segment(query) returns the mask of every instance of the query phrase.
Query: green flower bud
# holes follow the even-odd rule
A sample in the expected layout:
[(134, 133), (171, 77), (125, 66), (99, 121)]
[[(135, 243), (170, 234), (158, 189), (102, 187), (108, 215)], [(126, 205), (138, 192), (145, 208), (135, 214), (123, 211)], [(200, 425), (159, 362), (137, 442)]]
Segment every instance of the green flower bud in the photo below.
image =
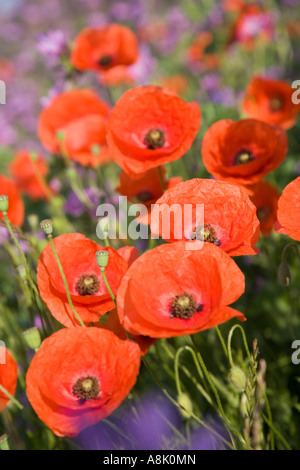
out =
[(40, 224), (41, 229), (43, 230), (46, 235), (52, 235), (53, 231), (53, 227), (52, 222), (50, 219), (44, 219)]
[(39, 226), (39, 220), (37, 215), (35, 214), (29, 214), (27, 218), (29, 224), (32, 231), (35, 232), (38, 230)]
[(3, 212), (7, 212), (8, 208), (9, 208), (9, 204), (8, 197), (7, 195), (0, 195), (0, 211)]
[(57, 137), (60, 142), (63, 142), (64, 138), (65, 135), (63, 131), (58, 131), (56, 134)]
[(41, 339), (39, 330), (35, 327), (33, 327), (23, 332), (23, 336), (28, 347), (35, 350), (36, 351), (38, 350), (41, 344)]
[(66, 170), (66, 174), (69, 180), (71, 181), (75, 181), (77, 178), (77, 173), (75, 169), (73, 168), (67, 168)]
[(100, 250), (96, 252), (96, 255), (97, 263), (100, 268), (104, 268), (108, 265), (109, 255), (108, 251), (102, 250)]
[(281, 285), (286, 286), (288, 286), (291, 282), (292, 278), (289, 266), (287, 263), (284, 262), (280, 264), (278, 268), (278, 281)]
[(95, 144), (91, 146), (91, 150), (94, 155), (98, 156), (100, 154), (101, 148), (99, 147), (100, 146)]
[(27, 278), (26, 270), (24, 265), (21, 265), (17, 267), (17, 270), (21, 280), (25, 281)]
[(189, 396), (185, 393), (181, 392), (178, 396), (178, 402), (184, 409), (184, 410), (180, 408), (180, 411), (182, 415), (185, 419), (187, 419), (191, 418), (190, 412), (191, 414), (193, 411), (193, 405), (191, 400)]
[(29, 154), (31, 159), (35, 162), (37, 162), (38, 158), (38, 156), (37, 152), (30, 152)]
[(233, 366), (230, 370), (228, 378), (231, 383), (238, 392), (244, 392), (246, 388), (247, 384), (247, 377), (245, 373), (239, 366), (233, 365)]
[(2, 434), (4, 435), (0, 436), (0, 449), (3, 450), (10, 450), (8, 442), (8, 438), (7, 434)]

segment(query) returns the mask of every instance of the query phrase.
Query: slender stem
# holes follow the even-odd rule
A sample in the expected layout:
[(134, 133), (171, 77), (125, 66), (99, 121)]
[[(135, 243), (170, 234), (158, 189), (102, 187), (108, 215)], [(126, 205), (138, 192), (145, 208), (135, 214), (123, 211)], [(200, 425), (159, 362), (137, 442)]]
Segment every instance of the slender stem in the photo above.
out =
[(241, 325), (235, 324), (231, 329), (228, 336), (227, 348), (228, 350), (228, 359), (231, 367), (235, 366), (234, 365), (234, 363), (232, 357), (231, 343), (233, 334), (236, 329), (239, 329), (241, 332), (243, 339), (244, 345), (248, 358), (251, 364), (251, 356), (249, 348), (247, 342), (246, 338), (245, 333)]
[(72, 161), (70, 157), (65, 150), (63, 144), (63, 135), (59, 135), (58, 138), (60, 146), (60, 151), (67, 168), (69, 171), (69, 178), (71, 187), (82, 204), (86, 206), (90, 209), (95, 209), (92, 203), (84, 191), (79, 183), (76, 170)]
[(115, 297), (111, 289), (107, 280), (105, 272), (105, 268), (104, 267), (100, 267), (101, 272), (103, 280), (111, 297), (114, 302), (115, 306), (117, 306), (116, 298)]
[(0, 384), (0, 391), (1, 391), (18, 407), (21, 411), (24, 408), (22, 404), (12, 395)]
[(218, 326), (216, 326), (216, 330), (220, 341), (224, 352), (227, 358), (228, 358), (228, 353), (225, 342), (223, 338), (222, 334)]
[(160, 166), (159, 165), (158, 170), (161, 186), (164, 194), (165, 190), (166, 192), (166, 187), (163, 176), (162, 171), (162, 167)]
[(193, 335), (190, 335), (191, 340), (194, 347), (202, 369), (204, 372), (206, 378), (209, 383), (212, 390), (215, 396), (219, 411), (223, 419), (228, 431), (231, 438), (231, 430), (235, 434), (243, 445), (249, 448), (246, 442), (242, 436), (232, 425), (229, 421), (225, 414), (218, 392), (214, 383), (211, 378), (209, 373), (207, 369), (201, 354), (197, 346)]
[(175, 400), (163, 386), (158, 379), (152, 369), (150, 365), (145, 357), (142, 357), (142, 360), (145, 365), (152, 376), (154, 380), (160, 389), (163, 393), (175, 406), (191, 416), (192, 417), (200, 424), (207, 429), (212, 433), (218, 437), (222, 442), (232, 449), (233, 448), (232, 444), (225, 439), (216, 431), (208, 425), (193, 413), (192, 411), (188, 410), (182, 405)]
[(71, 298), (69, 289), (67, 281), (61, 264), (58, 256), (53, 242), (52, 235), (48, 235), (48, 239), (50, 243), (53, 252), (61, 274), (65, 287), (68, 300), (70, 306), (77, 319), (81, 326), (85, 327), (86, 326), (82, 320), (81, 319), (74, 306)]
[(7, 228), (14, 243), (18, 249), (19, 252), (23, 263), (25, 268), (27, 278), (31, 287), (39, 297), (39, 293), (31, 277), (30, 273), (29, 266), (24, 253), (17, 239), (14, 234), (7, 216), (7, 212), (5, 211), (4, 210), (3, 215), (4, 220)]
[(299, 259), (300, 259), (300, 253), (298, 247), (295, 243), (291, 243), (287, 245), (286, 245), (283, 250), (282, 253), (282, 262), (285, 262), (286, 253), (288, 249), (292, 247), (295, 248), (296, 251)]

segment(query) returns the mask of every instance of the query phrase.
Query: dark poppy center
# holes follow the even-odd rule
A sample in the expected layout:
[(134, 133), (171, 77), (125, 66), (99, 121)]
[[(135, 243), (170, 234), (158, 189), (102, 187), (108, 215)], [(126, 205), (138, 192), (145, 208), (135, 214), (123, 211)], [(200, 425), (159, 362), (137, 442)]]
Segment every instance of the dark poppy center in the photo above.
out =
[(87, 295), (91, 295), (95, 294), (99, 291), (100, 283), (97, 276), (94, 274), (82, 274), (79, 278), (76, 285), (76, 290), (79, 294), (83, 296)]
[(105, 66), (103, 67), (110, 65), (112, 61), (113, 60), (111, 56), (107, 55), (103, 55), (98, 61), (98, 64), (101, 66)]
[(217, 238), (215, 229), (213, 228), (211, 224), (207, 223), (209, 224), (203, 224), (196, 227), (192, 234), (191, 239), (195, 239), (199, 241), (203, 241), (205, 242), (212, 243), (218, 246), (221, 244), (220, 240)]
[(146, 145), (148, 149), (154, 149), (163, 147), (165, 143), (165, 131), (161, 129), (157, 128), (151, 128), (147, 133), (145, 137), (144, 142)]
[(80, 377), (76, 382), (74, 386), (72, 391), (75, 396), (83, 403), (86, 401), (90, 401), (98, 397), (100, 390), (99, 384), (99, 380), (97, 377), (91, 376), (87, 376), (85, 377)]
[(140, 191), (140, 192), (136, 194), (136, 199), (137, 197), (138, 201), (145, 202), (147, 202), (154, 199), (154, 195), (149, 191)]
[(275, 112), (281, 110), (283, 106), (283, 102), (281, 98), (277, 97), (275, 97), (270, 100), (270, 108), (271, 112)]
[(172, 317), (184, 319), (190, 319), (195, 313), (203, 310), (203, 306), (201, 304), (197, 304), (192, 294), (186, 292), (181, 293), (172, 298), (171, 307), (171, 313)]
[(266, 220), (271, 214), (271, 211), (269, 207), (265, 206), (264, 206), (257, 209), (257, 218), (262, 222)]
[(254, 160), (255, 158), (252, 152), (248, 150), (242, 149), (236, 153), (234, 159), (234, 164), (237, 165), (245, 164), (250, 162)]

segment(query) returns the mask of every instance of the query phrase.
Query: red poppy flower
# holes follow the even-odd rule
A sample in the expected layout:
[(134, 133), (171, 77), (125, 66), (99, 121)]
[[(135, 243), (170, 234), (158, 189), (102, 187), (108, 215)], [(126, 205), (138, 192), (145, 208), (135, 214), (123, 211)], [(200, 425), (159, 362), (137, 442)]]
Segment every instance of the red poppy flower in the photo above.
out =
[[(118, 289), (120, 282), (128, 267), (137, 255), (137, 251), (133, 246), (118, 251), (110, 247), (103, 248), (93, 241), (80, 234), (73, 233), (59, 236), (53, 239), (56, 250), (64, 271), (70, 292), (71, 298), (75, 308), (82, 321), (87, 323), (99, 321), (102, 315), (114, 308), (115, 306), (105, 285), (97, 262), (95, 253), (99, 250), (109, 251), (109, 261), (105, 271), (108, 282), (115, 296)], [(69, 305), (64, 284), (50, 244), (48, 244), (43, 250), (38, 262), (37, 271), (37, 280), (40, 293), (52, 314), (59, 322), (68, 327), (78, 325), (78, 321)]]
[(216, 53), (208, 53), (207, 51), (208, 47), (212, 45), (214, 41), (213, 35), (209, 31), (204, 31), (198, 34), (198, 35), (190, 46), (188, 50), (188, 57), (189, 61), (194, 62), (200, 62), (202, 66), (206, 69), (212, 69), (218, 67), (219, 59)]
[(162, 86), (170, 91), (179, 95), (180, 95), (184, 94), (187, 90), (189, 84), (188, 79), (185, 75), (177, 74), (173, 74), (175, 75), (163, 76), (160, 80), (160, 82)]
[(134, 78), (131, 76), (129, 67), (123, 65), (119, 65), (106, 70), (99, 73), (99, 80), (102, 85), (107, 86), (126, 85), (131, 87), (134, 83)]
[[(9, 202), (9, 208), (7, 212), (8, 219), (13, 225), (18, 226), (22, 226), (24, 219), (25, 212), (24, 205), (23, 201), (16, 186), (15, 182), (14, 182), (3, 175), (0, 175), (0, 191), (1, 195), (7, 195)], [(4, 218), (3, 217), (2, 212), (0, 212), (0, 219)]]
[(278, 220), (275, 225), (274, 228), (276, 232), (285, 234), (294, 239), (300, 242), (300, 176), (286, 186), (281, 195), (278, 202), (278, 209), (277, 216)]
[(297, 119), (300, 108), (300, 104), (294, 104), (292, 100), (292, 95), (295, 91), (288, 82), (264, 78), (262, 77), (254, 77), (247, 88), (245, 93), (245, 97), (243, 103), (243, 111), (250, 117), (266, 122), (275, 124), (285, 129), (293, 127)]
[(129, 340), (123, 341), (111, 332), (102, 329), (78, 327), (60, 330), (44, 340), (39, 350), (34, 357), (27, 372), (26, 381), (28, 399), (39, 417), (56, 435), (74, 437), (82, 430), (95, 424), (109, 415), (121, 404), (135, 384), (140, 365), (140, 350), (137, 344)]
[[(47, 150), (55, 154), (61, 154), (61, 145), (57, 134), (59, 132), (63, 133), (63, 149), (70, 158), (77, 161), (83, 165), (89, 165), (96, 166), (111, 159), (107, 150), (106, 139), (106, 124), (109, 108), (107, 104), (99, 99), (97, 95), (89, 90), (72, 90), (63, 93), (57, 96), (48, 107), (43, 110), (39, 118), (38, 129), (39, 137)], [(93, 151), (93, 147), (97, 148), (97, 152)]]
[[(121, 324), (119, 318), (118, 314), (117, 309), (113, 309), (108, 315), (106, 322), (104, 323), (99, 322), (94, 326), (112, 331), (116, 335), (122, 340), (126, 340), (127, 336), (126, 331)], [(133, 340), (140, 346), (142, 356), (146, 355), (151, 346), (156, 340), (147, 336), (137, 335), (131, 335), (132, 340)]]
[[(120, 183), (119, 187), (116, 188), (119, 193), (127, 197), (129, 201), (134, 202), (143, 203), (148, 207), (155, 202), (158, 198), (162, 196), (163, 192), (162, 186), (158, 170), (157, 168), (153, 168), (135, 178), (133, 178), (123, 171), (121, 171), (119, 179)], [(174, 177), (167, 180), (165, 177), (166, 170), (162, 166), (162, 174), (166, 188), (175, 186), (178, 182), (182, 181), (182, 177)]]
[(262, 181), (255, 186), (253, 196), (251, 196), (251, 200), (256, 207), (257, 211), (257, 216), (260, 222), (260, 226), (261, 232), (263, 236), (268, 236), (272, 232), (274, 223), (277, 219), (277, 210), (278, 200), (280, 195), (276, 188), (267, 181)]
[(49, 170), (47, 163), (42, 155), (38, 155), (36, 158), (27, 151), (19, 151), (10, 165), (10, 171), (19, 189), (29, 196), (33, 200), (42, 199), (46, 199), (51, 192), (50, 188), (45, 188), (43, 182)]
[[(13, 358), (11, 354), (4, 346), (0, 346), (0, 385), (6, 389), (13, 397), (16, 389), (17, 381), (17, 364)], [(0, 389), (0, 412), (5, 408), (9, 401), (9, 399), (6, 394), (4, 394)]]
[(74, 44), (71, 57), (71, 62), (74, 67), (80, 70), (89, 70), (102, 71), (118, 65), (129, 65), (134, 63), (138, 57), (138, 43), (136, 35), (128, 28), (124, 26), (116, 24), (112, 24), (99, 28), (86, 28), (76, 38)]
[[(179, 239), (184, 240), (200, 240), (215, 244), (232, 256), (251, 254), (256, 254), (259, 250), (252, 246), (256, 243), (259, 237), (259, 221), (256, 216), (256, 208), (251, 202), (247, 194), (242, 188), (225, 182), (207, 179), (193, 179), (176, 185), (174, 188), (167, 190), (164, 194), (156, 203), (152, 210), (151, 219), (151, 229), (152, 235), (159, 235), (169, 242), (173, 242)], [(203, 210), (197, 214), (196, 209), (197, 205), (203, 204)], [(187, 211), (188, 207), (192, 209), (190, 217)], [(181, 229), (179, 234), (177, 228)], [(174, 218), (172, 215), (174, 209)]]
[(202, 249), (196, 250), (187, 250), (185, 241), (179, 241), (171, 244), (164, 244), (145, 253), (134, 262), (122, 280), (117, 296), (118, 310), (121, 323), (130, 334), (140, 334), (158, 338), (178, 336), (195, 333), (218, 325), (236, 316), (244, 321), (244, 315), (228, 306), (240, 297), (244, 291), (244, 276), (231, 257), (214, 245), (209, 243), (204, 243)]
[(267, 174), (279, 166), (286, 156), (288, 148), (288, 142), (286, 132), (279, 127), (253, 119), (246, 119), (235, 122), (229, 119), (224, 119), (213, 124), (204, 136), (202, 150), (203, 162), (209, 172), (218, 179), (225, 180), (229, 182), (243, 186), (248, 189), (259, 181)]
[(268, 41), (272, 38), (274, 27), (274, 20), (272, 14), (272, 12), (263, 10), (259, 4), (254, 3), (252, 4), (245, 4), (240, 6), (238, 15), (231, 29), (229, 44), (236, 42), (241, 43), (248, 48), (253, 48), (255, 41), (259, 39), (260, 41), (264, 40)]
[(197, 103), (187, 103), (175, 94), (163, 88), (154, 86), (141, 86), (129, 90), (118, 100), (109, 117), (107, 140), (112, 157), (123, 169), (127, 173), (133, 177), (145, 172), (150, 169), (180, 158), (190, 147), (197, 133), (200, 123), (200, 110)]

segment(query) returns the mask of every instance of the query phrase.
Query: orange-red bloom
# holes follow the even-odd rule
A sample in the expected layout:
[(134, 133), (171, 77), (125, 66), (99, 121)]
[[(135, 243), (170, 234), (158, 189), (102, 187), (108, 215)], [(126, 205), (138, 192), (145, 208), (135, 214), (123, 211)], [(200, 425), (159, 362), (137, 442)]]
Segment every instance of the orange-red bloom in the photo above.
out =
[(28, 151), (19, 151), (10, 165), (10, 171), (19, 189), (29, 196), (33, 200), (42, 199), (46, 199), (51, 192), (50, 188), (47, 185), (45, 178), (49, 170), (47, 163), (42, 155), (33, 156), (32, 157)]
[[(22, 226), (24, 219), (25, 212), (24, 205), (23, 201), (20, 195), (17, 187), (14, 181), (11, 180), (4, 175), (0, 175), (0, 191), (1, 195), (7, 195), (9, 202), (9, 208), (7, 214), (9, 221), (14, 225), (18, 226)], [(0, 219), (4, 218), (3, 217), (2, 212), (0, 212)]]
[(195, 333), (218, 325), (236, 316), (244, 321), (244, 315), (228, 306), (240, 297), (244, 291), (244, 276), (232, 258), (219, 248), (209, 243), (204, 243), (202, 249), (196, 250), (187, 250), (185, 241), (179, 241), (175, 243), (162, 245), (145, 253), (134, 262), (122, 280), (117, 297), (118, 311), (122, 325), (130, 334), (140, 334), (158, 338), (178, 336)]
[[(152, 234), (161, 236), (170, 243), (179, 239), (184, 240), (197, 240), (209, 242), (218, 246), (232, 256), (255, 254), (260, 250), (252, 246), (259, 240), (259, 221), (256, 215), (256, 208), (251, 202), (247, 194), (242, 188), (225, 182), (208, 179), (192, 179), (176, 185), (174, 188), (167, 190), (164, 194), (156, 203), (152, 211), (151, 220), (151, 230)], [(199, 204), (203, 205), (203, 209), (198, 214), (196, 209)], [(191, 211), (191, 217), (187, 211), (189, 207)], [(178, 227), (183, 229), (177, 234)], [(169, 216), (174, 211), (174, 218)]]
[(293, 127), (297, 119), (300, 108), (300, 104), (294, 104), (292, 100), (292, 95), (295, 91), (288, 82), (264, 78), (256, 76), (252, 80), (246, 90), (243, 105), (243, 111), (250, 117), (266, 122), (278, 125), (285, 129)]
[(205, 135), (203, 141), (202, 154), (204, 164), (209, 172), (215, 177), (219, 179), (243, 186), (249, 189), (258, 182), (267, 174), (279, 166), (286, 156), (288, 148), (288, 142), (286, 132), (280, 127), (253, 119), (246, 119), (235, 122), (229, 119), (225, 119), (217, 122), (212, 125)]
[(219, 59), (216, 53), (208, 53), (207, 48), (213, 44), (214, 39), (212, 34), (207, 31), (203, 31), (198, 35), (190, 46), (188, 50), (188, 59), (192, 62), (199, 62), (207, 69), (212, 69), (218, 67)]
[[(162, 184), (160, 178), (159, 173), (157, 168), (153, 168), (135, 178), (133, 178), (123, 171), (121, 171), (119, 179), (120, 183), (117, 191), (121, 194), (127, 197), (129, 201), (133, 202), (142, 203), (148, 207), (155, 203), (156, 200), (161, 197), (163, 193)], [(172, 187), (179, 183), (183, 179), (180, 177), (174, 177), (167, 180), (165, 177), (165, 170), (162, 166), (162, 174), (165, 186), (168, 188)]]
[(280, 195), (277, 189), (267, 181), (262, 181), (255, 186), (253, 196), (251, 196), (251, 200), (256, 207), (257, 211), (257, 216), (260, 222), (260, 226), (261, 232), (263, 236), (268, 236), (272, 232), (274, 224), (277, 219), (277, 210), (278, 200)]
[(269, 41), (272, 37), (274, 26), (274, 22), (271, 11), (266, 11), (257, 3), (251, 3), (253, 4), (241, 3), (236, 5), (236, 10), (238, 10), (238, 15), (231, 29), (229, 43), (238, 42), (249, 48), (253, 48), (256, 40), (264, 40)]
[[(0, 385), (6, 389), (13, 397), (16, 389), (17, 381), (17, 364), (13, 358), (11, 354), (4, 346), (0, 346)], [(0, 390), (0, 413), (4, 409), (9, 401), (7, 395)]]
[(124, 93), (115, 106), (109, 116), (107, 142), (113, 159), (122, 167), (125, 172), (134, 177), (150, 169), (180, 158), (190, 147), (197, 133), (200, 123), (200, 110), (198, 104), (194, 102), (190, 104), (184, 101), (174, 93), (160, 87), (150, 85), (133, 88)]
[(136, 35), (128, 28), (124, 26), (116, 24), (112, 24), (99, 28), (86, 28), (79, 34), (75, 40), (71, 57), (71, 62), (74, 67), (80, 70), (89, 70), (102, 71), (118, 65), (129, 65), (134, 63), (138, 57), (138, 43)]
[(282, 193), (281, 197), (279, 199), (278, 204), (277, 221), (274, 227), (276, 232), (285, 234), (298, 241), (300, 241), (300, 176), (286, 186)]
[[(63, 151), (71, 158), (86, 166), (91, 165), (95, 167), (111, 159), (107, 150), (106, 139), (106, 123), (109, 110), (109, 106), (90, 90), (86, 89), (84, 90), (73, 90), (65, 92), (57, 96), (48, 107), (43, 110), (39, 118), (38, 129), (39, 137), (47, 150), (55, 154), (59, 154)], [(63, 143), (61, 144), (57, 133), (63, 133)]]
[(78, 327), (60, 330), (44, 340), (41, 347), (34, 357), (28, 370), (26, 378), (27, 393), (29, 401), (39, 417), (56, 435), (74, 437), (82, 430), (102, 420), (114, 411), (126, 397), (134, 385), (139, 371), (140, 361), (140, 350), (137, 344), (129, 340), (123, 341), (111, 332), (102, 329)]
[[(87, 323), (99, 321), (102, 315), (116, 307), (113, 302), (104, 282), (97, 262), (95, 253), (99, 250), (109, 251), (109, 263), (105, 270), (106, 278), (115, 296), (121, 280), (129, 266), (138, 254), (137, 250), (133, 247), (125, 247), (117, 251), (111, 247), (103, 248), (93, 241), (80, 234), (72, 233), (56, 237), (53, 241), (66, 277), (72, 301), (76, 310), (82, 321)], [(38, 262), (37, 273), (37, 280), (40, 293), (52, 314), (59, 322), (68, 327), (79, 324), (68, 302), (65, 287), (50, 244), (44, 248)]]

